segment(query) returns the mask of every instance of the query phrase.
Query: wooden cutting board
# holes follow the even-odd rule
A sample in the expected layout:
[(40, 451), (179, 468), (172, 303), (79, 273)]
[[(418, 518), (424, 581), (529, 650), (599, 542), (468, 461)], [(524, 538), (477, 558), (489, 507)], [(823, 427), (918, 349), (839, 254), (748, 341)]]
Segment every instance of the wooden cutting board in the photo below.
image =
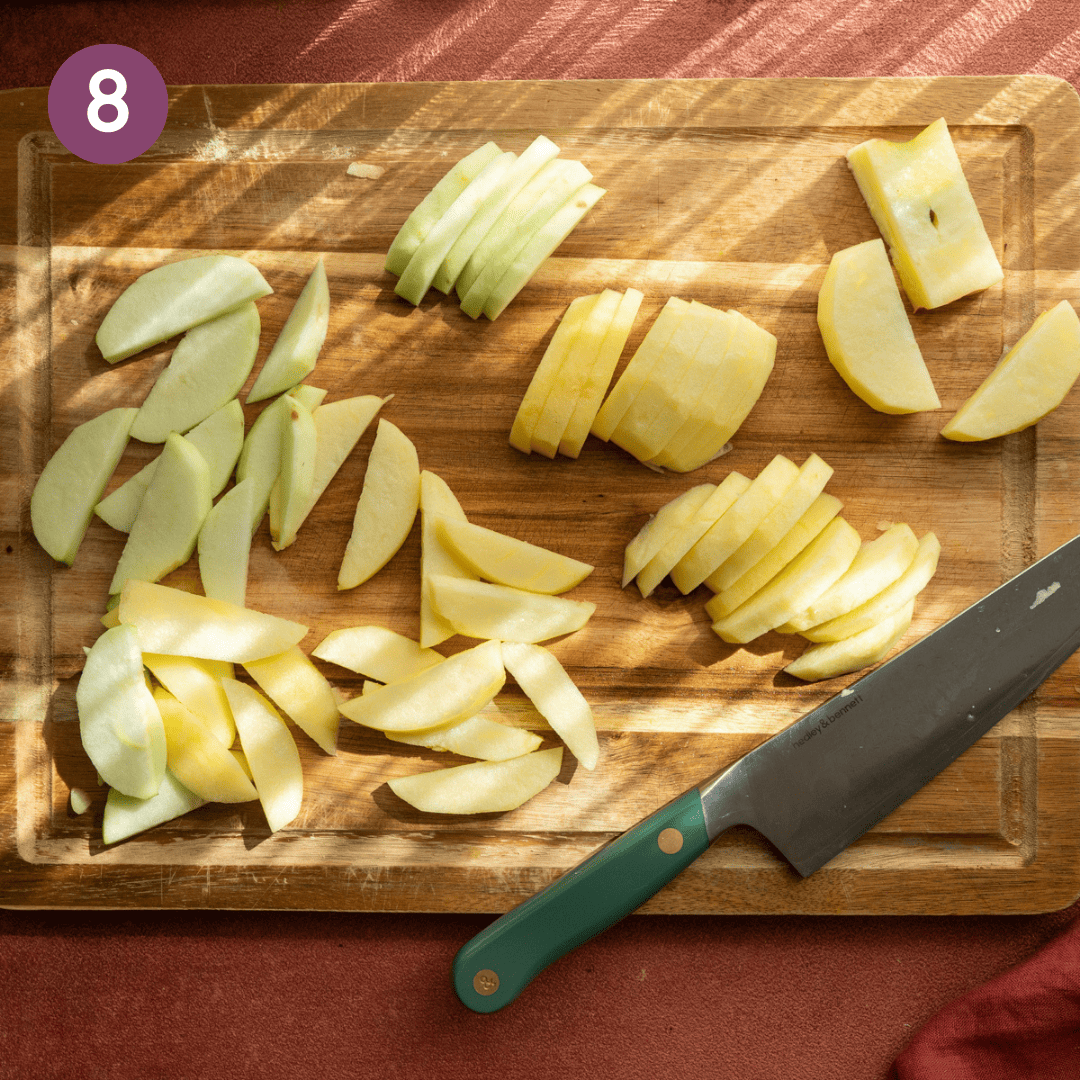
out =
[[(836, 470), (828, 489), (865, 540), (895, 520), (938, 533), (944, 548), (938, 574), (918, 602), (908, 644), (1080, 530), (1080, 398), (1075, 393), (1037, 428), (981, 445), (947, 443), (938, 430), (1037, 314), (1064, 297), (1080, 304), (1080, 103), (1069, 85), (1049, 78), (592, 82), (173, 87), (166, 131), (150, 152), (123, 166), (95, 166), (69, 155), (50, 132), (45, 89), (7, 92), (0, 100), (3, 513), (4, 678), (0, 734), (0, 904), (13, 907), (262, 908), (499, 912), (512, 907), (613, 836), (854, 680), (806, 686), (781, 673), (802, 640), (773, 634), (742, 649), (722, 644), (709, 628), (703, 589), (685, 598), (667, 583), (647, 600), (619, 585), (624, 546), (653, 511), (687, 487), (738, 470), (753, 476), (774, 454), (823, 456)], [(276, 290), (259, 304), (263, 329), (260, 365), (318, 256), (324, 257), (333, 297), (329, 336), (311, 381), (334, 399), (360, 393), (394, 394), (383, 413), (415, 441), (422, 465), (448, 481), (471, 520), (594, 563), (598, 569), (570, 596), (598, 605), (589, 625), (552, 646), (596, 710), (602, 756), (594, 774), (567, 762), (557, 782), (515, 812), (469, 818), (422, 816), (392, 796), (386, 779), (451, 763), (446, 755), (399, 746), (346, 721), (335, 758), (298, 735), (307, 780), (303, 812), (290, 828), (269, 836), (259, 805), (212, 806), (108, 849), (99, 840), (104, 794), (80, 745), (73, 697), (85, 647), (95, 639), (122, 536), (95, 519), (71, 570), (50, 562), (31, 537), (27, 504), (45, 460), (75, 425), (109, 407), (139, 403), (168, 357), (171, 344), (112, 367), (101, 360), (92, 336), (114, 297), (139, 273), (168, 260), (220, 249), (249, 257)], [(1074, 659), (1016, 712), (847, 852), (804, 881), (755, 833), (735, 829), (645, 907), (652, 912), (947, 913), (1049, 911), (1080, 893), (1080, 705)], [(577, 461), (520, 455), (506, 441), (514, 413), (555, 326), (573, 297), (605, 287), (641, 289), (646, 296), (622, 364), (670, 295), (738, 309), (778, 336), (777, 368), (729, 454), (689, 476), (661, 475), (593, 438)], [(844, 162), (845, 149), (873, 135), (904, 140), (941, 115), (947, 119), (985, 224), (1006, 270), (1004, 285), (911, 320), (943, 404), (942, 412), (892, 418), (872, 411), (850, 393), (828, 363), (815, 325), (816, 293), (832, 252), (878, 235)], [(414, 309), (396, 297), (382, 258), (401, 221), (452, 163), (489, 138), (518, 151), (541, 132), (589, 167), (607, 194), (497, 322), (473, 321), (438, 293)], [(418, 635), (418, 527), (386, 569), (359, 589), (338, 594), (335, 581), (374, 431), (369, 431), (289, 550), (273, 552), (264, 522), (252, 549), (249, 604), (308, 624), (307, 650), (339, 626), (374, 623)], [(512, 685), (498, 699), (508, 722), (543, 727)], [(157, 452), (133, 442), (109, 489)], [(67, 807), (72, 786), (92, 793), (91, 811), (76, 818)], [(347, 176), (352, 160), (384, 167), (377, 181)], [(358, 693), (358, 679), (321, 664), (344, 694)], [(193, 564), (166, 581), (198, 588)]]

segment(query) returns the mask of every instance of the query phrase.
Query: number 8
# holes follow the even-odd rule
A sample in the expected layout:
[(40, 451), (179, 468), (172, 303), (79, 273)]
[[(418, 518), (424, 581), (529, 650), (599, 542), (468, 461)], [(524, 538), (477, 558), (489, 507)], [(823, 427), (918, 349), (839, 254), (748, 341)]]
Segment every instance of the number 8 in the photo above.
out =
[[(106, 68), (97, 71), (90, 79), (89, 86), (92, 100), (87, 109), (87, 117), (90, 125), (98, 131), (105, 133), (115, 132), (123, 128), (129, 119), (129, 109), (124, 99), (127, 89), (126, 79), (118, 70)], [(117, 111), (117, 115), (111, 122), (101, 119), (100, 112), (102, 105), (112, 105)], [(112, 93), (106, 94), (101, 93), (101, 84), (108, 79), (116, 85)]]

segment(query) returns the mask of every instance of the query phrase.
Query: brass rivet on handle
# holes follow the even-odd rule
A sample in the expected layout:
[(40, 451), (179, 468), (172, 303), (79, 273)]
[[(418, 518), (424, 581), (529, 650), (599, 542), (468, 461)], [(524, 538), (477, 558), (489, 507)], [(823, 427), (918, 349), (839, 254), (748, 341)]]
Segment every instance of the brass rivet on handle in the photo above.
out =
[(489, 996), (493, 994), (498, 990), (500, 983), (499, 977), (493, 970), (487, 969), (482, 969), (477, 971), (473, 978), (473, 986), (475, 991), (482, 996)]
[(671, 855), (678, 853), (682, 848), (684, 841), (682, 833), (676, 828), (669, 827), (664, 829), (658, 834), (657, 841), (658, 846), (663, 853)]

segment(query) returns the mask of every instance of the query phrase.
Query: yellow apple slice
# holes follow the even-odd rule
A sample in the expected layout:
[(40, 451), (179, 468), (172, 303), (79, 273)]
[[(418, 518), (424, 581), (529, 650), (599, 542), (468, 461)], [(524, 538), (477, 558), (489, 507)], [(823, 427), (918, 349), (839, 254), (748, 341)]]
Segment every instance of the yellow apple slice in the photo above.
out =
[(662, 545), (637, 574), (637, 585), (643, 597), (648, 597), (681, 559), (750, 486), (751, 480), (737, 472), (731, 472), (702, 504), (698, 510), (672, 531)]
[(113, 576), (109, 592), (117, 595), (128, 579), (137, 578), (146, 581), (156, 581), (187, 561), (194, 551), (201, 527), (211, 507), (208, 467), (200, 452), (181, 435), (172, 432), (167, 438), (157, 469), (144, 495)]
[(569, 347), (534, 424), (530, 440), (531, 449), (550, 458), (556, 454), (584, 384), (596, 360), (622, 297), (616, 290), (604, 289), (595, 299)]
[(333, 630), (312, 651), (312, 655), (319, 659), (332, 663), (382, 683), (394, 682), (425, 670), (443, 661), (444, 657), (432, 649), (422, 647), (412, 639), (379, 625), (362, 625)]
[(312, 412), (292, 395), (286, 395), (287, 406), (283, 417), (281, 466), (278, 478), (278, 504), (271, 516), (271, 543), (275, 550), (281, 550), (294, 542), (298, 528), (311, 503), (314, 481), (317, 431)]
[(338, 575), (338, 590), (353, 588), (367, 580), (385, 565), (401, 547), (411, 529), (419, 508), (420, 494), (420, 470), (415, 446), (396, 426), (384, 419), (380, 419), (375, 440), (370, 453), (362, 490), (355, 511), (352, 530)]
[(233, 713), (242, 750), (252, 773), (253, 781), (272, 833), (287, 826), (299, 815), (303, 798), (303, 776), (300, 758), (294, 739), (285, 722), (269, 702), (256, 690), (244, 683), (231, 679), (224, 679), (222, 683)]
[(481, 171), (502, 152), (495, 142), (488, 142), (459, 161), (449, 170), (412, 211), (397, 233), (388, 251), (384, 268), (399, 277), (407, 266), (412, 255), (434, 225)]
[(141, 799), (125, 795), (114, 788), (110, 788), (106, 800), (102, 825), (102, 840), (105, 845), (113, 844), (154, 827), (180, 817), (205, 804), (206, 800), (196, 795), (180, 783), (167, 769), (158, 790), (152, 797)]
[(462, 566), (444, 546), (438, 535), (437, 522), (441, 519), (466, 520), (466, 516), (449, 486), (438, 475), (426, 470), (421, 475), (421, 575), (420, 646), (427, 648), (436, 645), (454, 635), (454, 629), (432, 606), (430, 581), (433, 575), (468, 577), (474, 576)]
[(578, 631), (595, 612), (595, 603), (530, 592), (502, 585), (434, 574), (431, 580), (433, 606), (447, 620), (457, 633), (467, 637), (535, 643)]
[(132, 627), (123, 625), (104, 631), (90, 648), (76, 690), (76, 701), (82, 745), (102, 780), (122, 793), (140, 799), (150, 798), (158, 789), (166, 766), (165, 734), (160, 713), (145, 679), (138, 635)]
[(563, 242), (584, 216), (606, 192), (596, 185), (588, 183), (575, 192), (548, 220), (541, 225), (509, 263), (504, 273), (492, 289), (483, 307), (483, 314), (494, 322), (551, 255)]
[(251, 541), (250, 524), (252, 513), (253, 479), (249, 478), (228, 491), (208, 512), (199, 531), (197, 542), (199, 574), (205, 596), (240, 606), (245, 606)]
[(812, 642), (838, 641), (868, 629), (894, 613), (926, 587), (936, 571), (941, 549), (940, 542), (934, 533), (928, 532), (921, 538), (914, 558), (902, 575), (884, 589), (858, 607), (826, 622), (800, 632)]
[(314, 368), (328, 330), (330, 299), (327, 279), (323, 260), (320, 256), (247, 396), (247, 403), (256, 402), (289, 390), (303, 380)]
[(31, 498), (30, 509), (32, 530), (39, 544), (53, 558), (68, 565), (72, 564), (93, 515), (95, 505), (99, 500), (128, 443), (130, 429), (137, 413), (135, 408), (116, 408), (103, 413), (75, 427), (49, 459), (35, 485)]
[(131, 436), (144, 442), (162, 443), (172, 431), (184, 433), (225, 405), (236, 396), (251, 371), (259, 345), (260, 319), (255, 303), (248, 303), (236, 310), (189, 330), (176, 346), (166, 367), (161, 371), (142, 404), (131, 428)]
[(837, 641), (812, 644), (794, 661), (784, 668), (785, 672), (805, 681), (817, 681), (849, 673), (877, 663), (884, 658), (906, 633), (911, 624), (915, 601), (913, 597), (901, 608), (875, 625), (851, 636)]
[(552, 336), (515, 415), (509, 438), (510, 444), (523, 453), (531, 453), (533, 432), (542, 413), (547, 399), (556, 383), (570, 349), (599, 299), (599, 293), (574, 298)]
[(949, 421), (940, 434), (956, 441), (979, 441), (1012, 433), (1033, 425), (1062, 402), (1080, 374), (1080, 320), (1068, 300), (1062, 300), (1056, 306), (1041, 314), (1026, 333), (1006, 354), (987, 378)]
[(622, 583), (623, 588), (644, 569), (658, 553), (683, 535), (688, 525), (712, 498), (718, 489), (716, 485), (706, 483), (690, 488), (661, 507), (641, 528), (625, 549)]
[(177, 780), (195, 794), (208, 801), (227, 803), (248, 802), (258, 797), (254, 786), (229, 751), (194, 714), (165, 689), (159, 687), (154, 692), (154, 699), (161, 714), (165, 734), (167, 754), (167, 768)]
[(328, 754), (336, 755), (340, 716), (337, 699), (329, 682), (297, 645), (279, 654), (247, 662), (243, 666), (269, 699)]
[(912, 563), (918, 548), (918, 538), (907, 524), (899, 523), (891, 526), (874, 540), (863, 543), (852, 564), (842, 577), (807, 609), (779, 628), (781, 632), (792, 633), (801, 632), (849, 612), (869, 600), (897, 580)]
[(361, 725), (388, 732), (411, 732), (446, 727), (476, 714), (493, 699), (505, 683), (505, 674), (499, 641), (487, 641), (482, 644), (449, 657), (441, 663), (401, 680), (386, 684), (343, 703), (339, 706), (341, 714)]
[(933, 309), (1002, 281), (1003, 273), (969, 188), (944, 118), (939, 118), (907, 143), (874, 138), (847, 151), (847, 160), (862, 195), (888, 247), (907, 296), (915, 308)]
[(241, 663), (279, 653), (302, 640), (309, 628), (304, 625), (272, 615), (157, 584), (131, 579), (125, 585), (120, 595), (119, 622), (136, 628), (140, 647), (144, 652), (197, 657), (201, 659)]
[[(235, 398), (187, 432), (185, 438), (200, 451), (208, 464), (211, 498), (216, 497), (225, 487), (237, 462), (244, 439), (244, 416), (239, 400)], [(95, 513), (108, 524), (119, 531), (129, 532), (144, 494), (156, 470), (159, 458), (155, 458), (96, 505)]]
[(548, 650), (539, 645), (506, 641), (502, 647), (505, 668), (536, 708), (583, 766), (590, 771), (595, 768), (599, 757), (599, 747), (594, 717), (590, 706), (557, 658)]
[(878, 238), (834, 253), (818, 294), (817, 321), (829, 360), (853, 393), (877, 411), (895, 415), (939, 409), (940, 402), (913, 332), (882, 240)]
[(197, 658), (148, 652), (143, 652), (142, 662), (162, 685), (203, 723), (225, 747), (231, 747), (235, 739), (235, 725), (220, 680), (233, 675), (233, 666), (228, 663), (202, 660)]
[(556, 747), (501, 761), (480, 761), (445, 769), (390, 779), (387, 784), (397, 796), (413, 807), (427, 813), (454, 814), (469, 814), (507, 812), (522, 805), (549, 785), (560, 772), (562, 760), (562, 747)]
[[(714, 615), (723, 616), (739, 607), (770, 581), (820, 534), (842, 508), (841, 500), (824, 493), (819, 496), (794, 525), (770, 551), (750, 569), (723, 591), (718, 590), (713, 609)], [(714, 581), (710, 576), (705, 582), (711, 589)]]
[(579, 584), (594, 570), (593, 566), (547, 549), (465, 521), (450, 519), (439, 519), (436, 526), (440, 540), (473, 574), (484, 580), (536, 593), (560, 594)]
[(798, 474), (779, 500), (758, 524), (748, 538), (707, 578), (715, 592), (722, 592), (730, 588), (773, 549), (808, 510), (824, 489), (834, 470), (816, 454), (811, 454), (800, 468)]
[(781, 500), (799, 475), (799, 468), (784, 455), (776, 455), (731, 506), (701, 537), (672, 569), (670, 576), (681, 592), (688, 593), (699, 585), (740, 548), (762, 521)]
[(715, 618), (713, 629), (725, 642), (746, 643), (776, 628), (809, 605), (838, 579), (850, 565), (860, 545), (860, 539), (856, 530), (842, 517), (835, 517), (817, 537), (778, 574), (737, 609), (718, 618), (719, 596), (706, 604), (706, 613)]
[(400, 733), (386, 732), (386, 736), (392, 741), (483, 760), (500, 761), (530, 753), (539, 748), (543, 738), (523, 728), (512, 727), (494, 720), (482, 712), (448, 727), (429, 731)]
[(99, 327), (95, 340), (105, 359), (113, 363), (234, 310), (273, 291), (256, 268), (246, 260), (226, 255), (210, 255), (191, 258), (159, 267), (139, 276), (115, 301)]

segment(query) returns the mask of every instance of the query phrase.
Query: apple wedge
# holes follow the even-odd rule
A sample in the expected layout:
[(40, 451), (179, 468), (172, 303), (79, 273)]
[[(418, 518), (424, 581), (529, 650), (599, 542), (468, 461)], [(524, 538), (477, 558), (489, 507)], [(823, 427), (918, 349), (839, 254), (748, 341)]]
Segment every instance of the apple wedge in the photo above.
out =
[(202, 660), (198, 658), (146, 652), (142, 653), (142, 662), (160, 683), (202, 722), (225, 747), (231, 747), (235, 739), (235, 725), (221, 683), (221, 678), (233, 676), (233, 664)]
[(338, 590), (353, 588), (370, 578), (388, 562), (403, 544), (416, 518), (420, 500), (420, 470), (415, 446), (396, 426), (384, 419), (380, 419), (375, 440), (370, 453), (361, 493), (355, 511), (351, 535), (339, 570)]
[(303, 380), (314, 368), (328, 330), (330, 299), (327, 279), (323, 260), (320, 256), (247, 396), (247, 403), (256, 402), (289, 390)]
[(111, 787), (107, 795), (102, 824), (102, 840), (105, 845), (113, 844), (154, 827), (180, 817), (205, 804), (206, 800), (195, 794), (181, 784), (171, 773), (166, 770), (158, 790), (153, 796), (143, 799), (131, 797)]
[(139, 647), (145, 652), (184, 656), (235, 663), (243, 663), (279, 653), (300, 642), (308, 631), (308, 627), (279, 617), (158, 584), (132, 579), (126, 583), (120, 595), (119, 616), (121, 624), (134, 627), (138, 634)]
[(133, 408), (117, 408), (105, 412), (75, 427), (48, 460), (33, 489), (30, 505), (31, 526), (38, 543), (55, 560), (71, 565), (88, 528), (94, 510), (128, 443), (130, 429), (138, 411)]
[(339, 706), (341, 714), (362, 725), (387, 732), (408, 732), (443, 728), (473, 716), (492, 700), (506, 682), (499, 641), (487, 641), (482, 644), (449, 657), (439, 664), (346, 701)]
[(536, 593), (551, 594), (563, 593), (581, 583), (593, 570), (593, 566), (553, 551), (468, 522), (452, 519), (437, 519), (436, 528), (439, 539), (473, 574), (484, 580)]
[(483, 760), (502, 761), (535, 751), (542, 743), (541, 737), (523, 728), (509, 726), (480, 713), (449, 727), (429, 731), (400, 733), (386, 732), (386, 736), (392, 741)]
[(131, 437), (150, 443), (163, 443), (170, 432), (184, 433), (225, 405), (238, 394), (253, 366), (259, 343), (260, 319), (255, 303), (248, 303), (234, 311), (189, 330), (176, 346), (166, 367), (161, 371), (139, 409), (131, 430)]
[(375, 625), (360, 625), (331, 631), (312, 651), (313, 656), (383, 683), (394, 682), (428, 669), (443, 661), (444, 657), (432, 649), (422, 647), (414, 640), (384, 627)]
[(1068, 300), (1062, 300), (1056, 306), (1041, 314), (1018, 342), (1010, 349), (991, 373), (944, 427), (941, 435), (955, 441), (979, 441), (1017, 432), (1036, 423), (1062, 402), (1080, 374), (1080, 320)]
[(252, 515), (253, 478), (248, 478), (231, 489), (209, 510), (199, 531), (197, 544), (199, 575), (206, 597), (229, 602), (240, 607), (245, 606), (251, 542), (250, 522)]
[(431, 582), (433, 607), (460, 634), (467, 637), (535, 643), (574, 632), (584, 626), (595, 610), (595, 603), (529, 592), (502, 585), (441, 575), (433, 575)]
[(328, 754), (336, 755), (340, 716), (337, 699), (329, 682), (298, 646), (293, 646), (279, 654), (244, 663), (244, 668), (269, 699)]
[(114, 363), (203, 323), (213, 320), (273, 291), (257, 269), (244, 259), (227, 255), (211, 255), (191, 258), (158, 267), (139, 276), (115, 301), (99, 327), (95, 340), (105, 360)]
[(676, 542), (683, 535), (689, 524), (713, 498), (718, 489), (716, 484), (705, 483), (686, 490), (662, 506), (641, 528), (625, 549), (622, 582), (624, 589), (668, 544)]
[(397, 796), (415, 808), (427, 813), (466, 814), (507, 812), (522, 805), (549, 785), (560, 772), (562, 760), (562, 747), (555, 747), (503, 761), (480, 761), (445, 769), (390, 779), (387, 784)]
[(236, 722), (238, 736), (271, 832), (279, 831), (296, 819), (301, 809), (303, 797), (303, 772), (297, 747), (288, 726), (268, 701), (255, 689), (234, 679), (224, 679), (222, 683)]
[(145, 679), (138, 636), (134, 628), (121, 625), (103, 632), (89, 649), (76, 690), (76, 701), (82, 745), (102, 780), (122, 793), (140, 799), (150, 798), (159, 788), (166, 767), (166, 741), (160, 713)]
[(939, 118), (909, 141), (900, 143), (877, 138), (857, 145), (847, 152), (847, 161), (867, 205), (889, 250), (906, 294), (915, 308), (933, 309), (1002, 281), (1003, 272), (972, 196), (944, 118)]
[(271, 543), (275, 550), (282, 550), (294, 541), (301, 521), (311, 504), (315, 470), (317, 430), (312, 412), (291, 394), (286, 396), (287, 404), (283, 415), (281, 465), (277, 481), (277, 499), (275, 504), (273, 487), (270, 505)]
[(502, 647), (505, 668), (536, 708), (583, 766), (590, 771), (594, 769), (599, 757), (599, 747), (593, 713), (588, 703), (554, 654), (540, 645), (506, 641)]
[(441, 519), (466, 521), (466, 516), (457, 499), (445, 481), (436, 474), (426, 470), (421, 473), (421, 571), (420, 646), (427, 648), (436, 645), (455, 634), (453, 627), (435, 611), (431, 598), (431, 578), (436, 575), (472, 578), (472, 574), (463, 567), (444, 546), (437, 534), (437, 523)]
[(158, 466), (143, 498), (117, 565), (109, 590), (110, 594), (118, 594), (127, 580), (134, 578), (151, 582), (156, 581), (187, 561), (194, 552), (200, 530), (211, 507), (208, 466), (201, 453), (180, 434), (169, 433)]

